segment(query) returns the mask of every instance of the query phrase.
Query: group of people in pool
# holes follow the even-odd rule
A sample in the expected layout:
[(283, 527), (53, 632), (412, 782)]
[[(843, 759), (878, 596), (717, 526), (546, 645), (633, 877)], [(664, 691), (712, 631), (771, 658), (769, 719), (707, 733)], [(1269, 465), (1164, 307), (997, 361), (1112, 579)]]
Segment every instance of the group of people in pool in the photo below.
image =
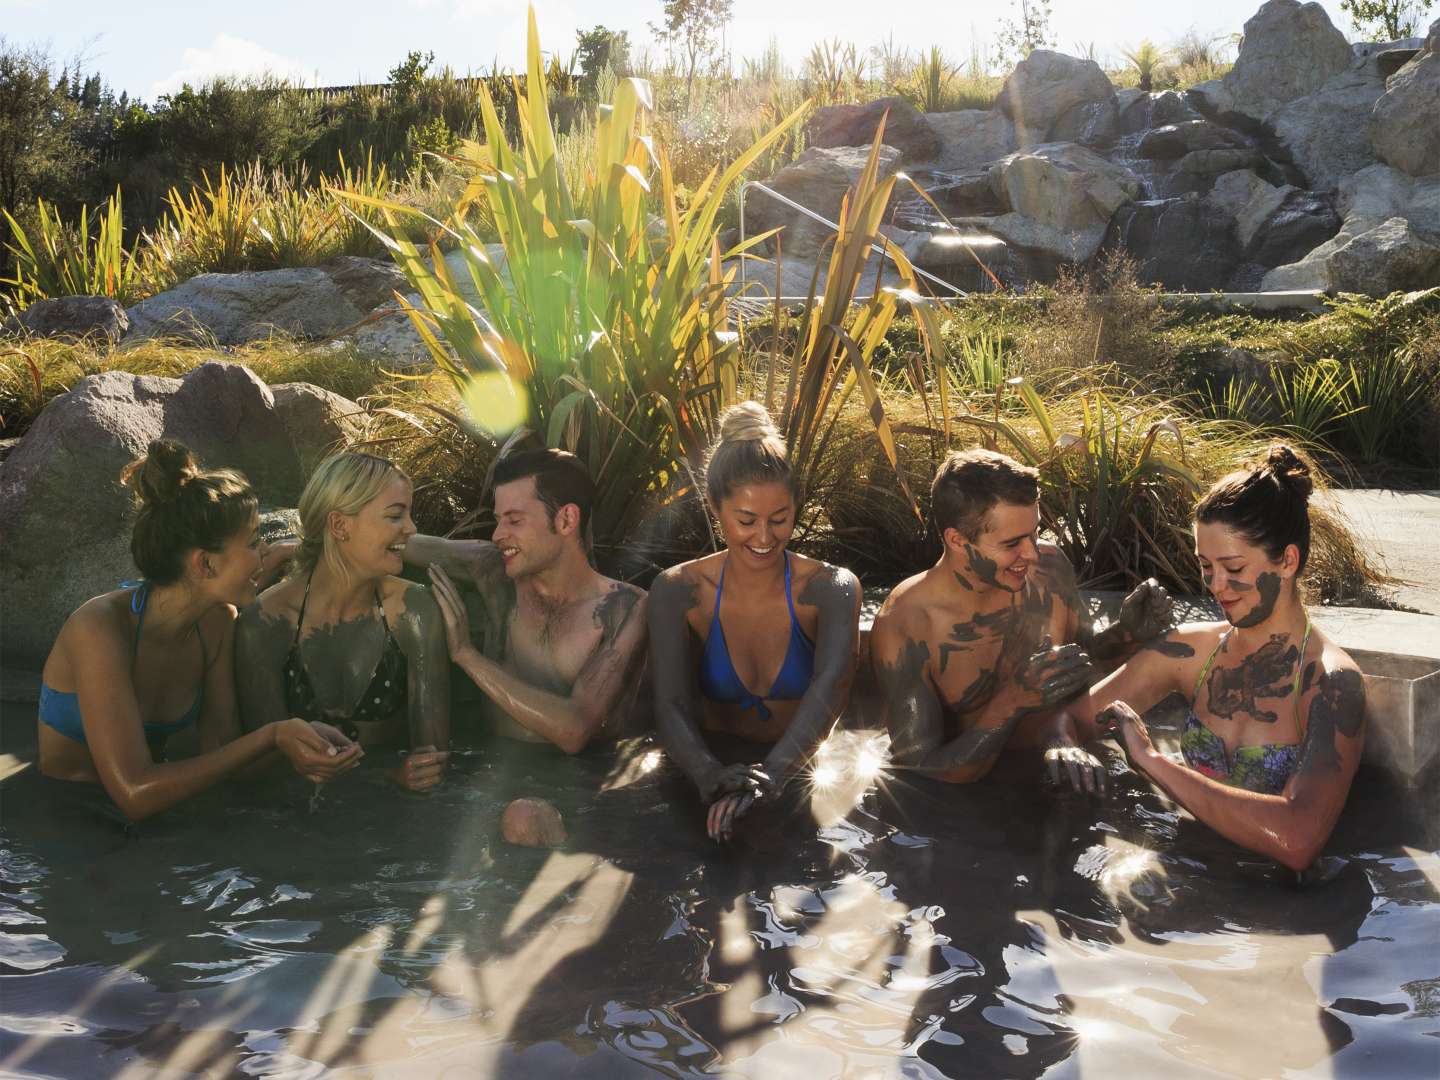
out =
[[(598, 573), (585, 542), (595, 489), (583, 464), (555, 449), (511, 452), (495, 464), (493, 539), (456, 541), (416, 533), (410, 478), (384, 458), (347, 451), (322, 462), (301, 495), (299, 541), (261, 543), (256, 493), (238, 472), (202, 469), (183, 445), (159, 440), (124, 475), (140, 502), (131, 545), (141, 579), (86, 602), (66, 621), (44, 667), (38, 726), (40, 770), (46, 778), (99, 784), (126, 818), (141, 819), (278, 755), (310, 781), (329, 783), (356, 766), (368, 747), (403, 747), (392, 777), (413, 792), (442, 783), (449, 745), (451, 664), (475, 683), (494, 731), (576, 752), (650, 711), (663, 750), (699, 793), (710, 837), (726, 839), (746, 815), (776, 800), (844, 713), (860, 656), (860, 583), (851, 571), (787, 550), (799, 511), (783, 438), (762, 406), (746, 401), (726, 411), (705, 471), (706, 495), (723, 542), (718, 551), (664, 570), (648, 592)], [(1007, 747), (1041, 749), (1051, 776), (1086, 792), (1104, 792), (1107, 767), (1086, 745), (1110, 735), (1130, 761), (1198, 819), (1238, 844), (1300, 871), (1317, 857), (1338, 818), (1361, 754), (1366, 703), (1357, 665), (1310, 622), (1298, 589), (1310, 549), (1309, 469), (1287, 446), (1272, 446), (1262, 463), (1216, 482), (1194, 509), (1195, 554), (1224, 621), (1173, 626), (1171, 598), (1152, 580), (1132, 591), (1108, 629), (1093, 630), (1066, 557), (1040, 537), (1038, 473), (986, 449), (952, 453), (933, 478), (932, 519), (943, 548), (936, 564), (893, 588), (874, 620), (869, 649), (891, 742), (890, 767), (960, 784), (983, 778)], [(1142, 714), (1175, 690), (1190, 699), (1177, 761), (1154, 748)], [(200, 753), (166, 760), (167, 736), (198, 727)], [(427, 571), (430, 588), (400, 577), (407, 564)]]

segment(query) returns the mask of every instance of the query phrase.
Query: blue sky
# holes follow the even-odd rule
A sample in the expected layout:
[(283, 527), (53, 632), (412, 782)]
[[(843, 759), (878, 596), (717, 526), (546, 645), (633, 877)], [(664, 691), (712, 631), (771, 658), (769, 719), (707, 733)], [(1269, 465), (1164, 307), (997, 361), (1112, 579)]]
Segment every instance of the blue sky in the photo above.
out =
[[(40, 44), (59, 60), (83, 56), (87, 72), (99, 71), (114, 88), (151, 101), (162, 92), (221, 73), (257, 73), (266, 69), (321, 86), (380, 80), (408, 49), (433, 50), (438, 61), (462, 71), (488, 69), (493, 59), (515, 65), (523, 59), (526, 0), (250, 0), (232, 6), (183, 0), (0, 0), (0, 33), (12, 44)], [(937, 43), (956, 61), (969, 56), (971, 41), (991, 42), (1012, 5), (1007, 1), (886, 4), (868, 0), (735, 0), (729, 43), (734, 56), (759, 55), (773, 34), (792, 63), (819, 40), (837, 37), (868, 47), (889, 37), (913, 50)], [(1147, 37), (1163, 44), (1192, 27), (1207, 34), (1237, 33), (1261, 0), (1052, 0), (1052, 22), (1063, 50), (1073, 52), (1078, 42), (1094, 43), (1099, 54), (1117, 56), (1120, 49)], [(600, 24), (629, 31), (637, 45), (651, 44), (647, 23), (658, 20), (662, 0), (540, 0), (537, 7), (543, 46), (567, 54), (573, 49), (575, 29)], [(1335, 25), (1354, 36), (1336, 0), (1322, 0)]]

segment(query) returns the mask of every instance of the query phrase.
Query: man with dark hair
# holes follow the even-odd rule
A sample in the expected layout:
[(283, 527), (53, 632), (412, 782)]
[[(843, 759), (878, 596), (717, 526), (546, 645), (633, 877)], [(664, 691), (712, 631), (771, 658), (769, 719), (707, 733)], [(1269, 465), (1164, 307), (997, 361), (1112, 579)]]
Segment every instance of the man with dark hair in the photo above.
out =
[[(634, 691), (634, 673), (644, 654), (646, 618), (644, 590), (600, 575), (590, 563), (585, 540), (595, 489), (585, 465), (573, 455), (556, 449), (507, 454), (494, 470), (495, 529), (491, 541), (451, 540), (422, 535), (411, 536), (403, 555), (408, 563), (427, 567), (446, 623), (451, 658), (486, 695), (488, 714), (500, 734), (532, 741), (547, 740), (569, 753), (577, 753), (607, 725), (613, 730)], [(469, 581), (478, 589), (485, 613), (476, 644), (471, 635), (467, 610), (451, 578)]]
[(875, 618), (870, 639), (872, 660), (881, 686), (894, 763), (952, 782), (969, 782), (985, 776), (1005, 746), (1044, 745), (1050, 774), (1056, 780), (1063, 765), (1076, 789), (1103, 790), (1104, 766), (1079, 746), (1073, 726), (1059, 707), (1098, 677), (1090, 657), (1117, 662), (1170, 625), (1171, 600), (1152, 578), (1126, 597), (1116, 624), (1095, 635), (1084, 616), (1072, 567), (1056, 546), (1039, 540), (1039, 472), (999, 453), (979, 449), (951, 454), (938, 470), (932, 488), (932, 517), (943, 548), (934, 567), (897, 585)]

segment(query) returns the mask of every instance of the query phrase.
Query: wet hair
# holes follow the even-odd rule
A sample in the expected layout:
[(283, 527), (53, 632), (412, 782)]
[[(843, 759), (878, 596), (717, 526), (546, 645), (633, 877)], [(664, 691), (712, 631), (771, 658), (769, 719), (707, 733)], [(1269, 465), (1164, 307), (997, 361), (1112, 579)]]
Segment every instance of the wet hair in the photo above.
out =
[(148, 445), (146, 454), (130, 463), (121, 473), (121, 482), (132, 490), (139, 506), (131, 537), (131, 550), (135, 565), (147, 580), (157, 585), (173, 584), (183, 576), (186, 553), (197, 548), (218, 553), (227, 540), (248, 529), (260, 501), (244, 475), (232, 469), (203, 470), (188, 447), (177, 441), (157, 438)]
[(1231, 527), (1253, 546), (1260, 547), (1273, 562), (1280, 561), (1287, 545), (1296, 544), (1299, 554), (1299, 570), (1303, 571), (1309, 555), (1311, 534), (1308, 501), (1313, 489), (1310, 467), (1289, 445), (1272, 444), (1262, 464), (1231, 473), (1215, 483), (1198, 502), (1194, 515), (1197, 524), (1219, 523)]
[(381, 494), (387, 485), (397, 478), (408, 480), (408, 476), (395, 464), (379, 456), (358, 452), (345, 452), (329, 456), (317, 466), (306, 484), (299, 501), (301, 542), (294, 557), (297, 572), (311, 572), (322, 560), (342, 581), (348, 576), (335, 539), (328, 528), (328, 518), (332, 511), (354, 516)]
[(536, 496), (546, 508), (550, 526), (554, 532), (554, 518), (564, 505), (575, 504), (579, 511), (578, 535), (585, 538), (592, 511), (595, 494), (594, 482), (587, 467), (576, 455), (559, 449), (544, 449), (510, 453), (499, 459), (494, 469), (493, 482), (495, 487), (529, 477), (534, 477)]
[(743, 484), (778, 482), (793, 487), (785, 439), (765, 408), (756, 401), (744, 401), (731, 406), (721, 415), (719, 437), (709, 451), (705, 471), (706, 490), (712, 508), (717, 512), (722, 501)]
[(1039, 497), (1039, 472), (997, 452), (978, 448), (950, 453), (937, 471), (931, 487), (931, 516), (937, 531), (942, 537), (946, 529), (955, 528), (970, 541), (977, 539), (984, 526), (986, 516), (997, 503), (1025, 506), (1035, 505)]

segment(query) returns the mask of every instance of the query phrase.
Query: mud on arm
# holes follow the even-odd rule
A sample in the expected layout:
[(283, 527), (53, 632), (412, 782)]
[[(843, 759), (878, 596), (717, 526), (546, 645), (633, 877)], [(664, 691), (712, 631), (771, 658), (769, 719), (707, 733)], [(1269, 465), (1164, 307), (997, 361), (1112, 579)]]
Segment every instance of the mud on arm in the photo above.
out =
[(819, 615), (816, 639), (814, 675), (787, 729), (766, 757), (764, 764), (765, 771), (777, 786), (782, 786), (792, 766), (813, 750), (845, 708), (854, 676), (858, 651), (858, 625), (861, 596), (860, 582), (850, 570), (826, 565), (815, 572), (799, 597), (800, 603), (817, 608)]
[(449, 660), (443, 619), (436, 601), (424, 587), (412, 584), (404, 593), (404, 611), (397, 623), (397, 638), (408, 660), (408, 726), (411, 747), (432, 746), (441, 751), (448, 749), (450, 733), (450, 693)]
[(241, 612), (235, 628), (235, 680), (241, 727), (248, 732), (269, 723), (286, 719), (289, 715), (284, 688), (284, 667), (295, 631), (295, 627), (280, 615), (265, 613), (261, 601), (255, 601)]
[(687, 613), (699, 604), (698, 585), (688, 579), (680, 568), (676, 566), (655, 579), (649, 594), (647, 617), (656, 727), (665, 751), (700, 791), (703, 798), (711, 798), (714, 778), (723, 767), (707, 746), (699, 725), (696, 668)]
[(1297, 768), (1280, 795), (1261, 794), (1222, 784), (1156, 753), (1145, 753), (1139, 762), (1144, 771), (1198, 819), (1238, 845), (1270, 857), (1298, 873), (1308, 868), (1323, 849), (1343, 808), (1363, 747), (1365, 700), (1363, 680), (1357, 669), (1340, 668), (1321, 675), (1307, 710), (1308, 721)]

